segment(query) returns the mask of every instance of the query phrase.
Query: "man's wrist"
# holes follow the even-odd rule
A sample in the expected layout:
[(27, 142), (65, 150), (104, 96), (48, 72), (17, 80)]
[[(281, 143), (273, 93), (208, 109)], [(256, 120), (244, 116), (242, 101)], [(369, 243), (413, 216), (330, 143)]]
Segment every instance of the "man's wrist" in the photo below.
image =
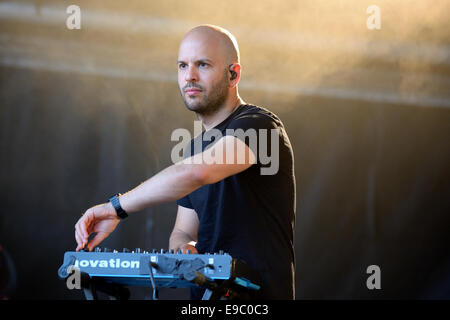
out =
[(109, 199), (109, 201), (113, 207), (116, 213), (117, 217), (118, 217), (123, 220), (124, 219), (128, 217), (128, 216), (127, 212), (123, 209), (120, 203), (119, 198), (120, 194), (116, 194)]

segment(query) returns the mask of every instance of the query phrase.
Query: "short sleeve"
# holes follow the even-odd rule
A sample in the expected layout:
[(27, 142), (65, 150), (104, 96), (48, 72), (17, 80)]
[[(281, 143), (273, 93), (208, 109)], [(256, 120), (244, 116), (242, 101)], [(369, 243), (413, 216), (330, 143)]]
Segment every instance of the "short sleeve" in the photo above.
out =
[[(265, 162), (264, 159), (261, 159), (261, 155), (268, 155), (273, 151), (278, 152), (278, 150), (272, 150), (272, 147), (278, 147), (279, 131), (279, 127), (275, 120), (268, 116), (260, 113), (253, 113), (242, 115), (234, 119), (228, 126), (225, 132), (225, 135), (232, 135), (244, 142), (253, 152), (257, 157), (258, 163)], [(273, 146), (273, 141), (278, 142)]]
[(194, 209), (191, 202), (189, 198), (189, 195), (186, 195), (186, 196), (176, 201), (177, 205), (187, 208), (192, 209)]

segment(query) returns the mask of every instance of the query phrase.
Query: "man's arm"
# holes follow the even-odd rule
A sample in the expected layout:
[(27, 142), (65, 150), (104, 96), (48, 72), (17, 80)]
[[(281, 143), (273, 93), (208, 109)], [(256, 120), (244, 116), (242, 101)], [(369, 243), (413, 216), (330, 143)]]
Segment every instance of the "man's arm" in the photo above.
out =
[(198, 216), (195, 210), (179, 206), (178, 205), (178, 210), (175, 224), (169, 240), (169, 249), (173, 249), (175, 251), (182, 250), (185, 254), (187, 249), (192, 253), (197, 253), (197, 250), (195, 249), (195, 245), (197, 241), (197, 235), (199, 224)]
[[(243, 171), (255, 163), (256, 159), (252, 151), (245, 143), (233, 136), (225, 136), (218, 141), (213, 147), (201, 153), (188, 158), (163, 170), (134, 189), (120, 196), (120, 202), (123, 209), (129, 213), (136, 212), (157, 204), (175, 201), (194, 191), (203, 185), (215, 183), (235, 174)], [(228, 157), (233, 154), (232, 158)]]
[[(256, 160), (254, 153), (247, 146), (244, 142), (232, 136), (226, 136), (217, 141), (214, 146), (201, 153), (186, 159), (165, 169), (130, 191), (120, 196), (120, 203), (123, 209), (129, 213), (133, 213), (154, 205), (177, 200), (206, 184), (211, 184), (243, 171), (250, 167)], [(89, 251), (106, 238), (115, 228), (120, 220), (118, 219), (115, 210), (109, 202), (88, 209), (75, 226), (75, 237), (78, 245), (76, 250), (81, 250), (87, 243), (89, 235), (94, 232), (98, 233), (88, 245)]]

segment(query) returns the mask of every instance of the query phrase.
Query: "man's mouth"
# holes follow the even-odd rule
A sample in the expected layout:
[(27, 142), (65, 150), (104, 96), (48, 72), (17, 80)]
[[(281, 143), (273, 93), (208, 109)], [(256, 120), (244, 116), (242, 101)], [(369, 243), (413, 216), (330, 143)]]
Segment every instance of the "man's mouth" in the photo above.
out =
[(198, 88), (194, 88), (193, 87), (185, 89), (186, 96), (187, 95), (191, 96), (194, 95), (199, 94), (202, 90)]

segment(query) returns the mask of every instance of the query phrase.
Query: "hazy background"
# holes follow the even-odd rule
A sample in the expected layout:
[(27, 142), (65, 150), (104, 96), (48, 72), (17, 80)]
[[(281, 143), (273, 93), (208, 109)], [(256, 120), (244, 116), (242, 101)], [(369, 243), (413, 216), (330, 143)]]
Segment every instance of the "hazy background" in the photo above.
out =
[[(176, 79), (176, 64), (179, 41), (190, 28), (205, 23), (220, 25), (231, 31), (239, 42), (243, 69), (240, 92), (245, 101), (263, 106), (278, 114), (284, 123), (294, 148), (297, 186), (296, 255), (296, 291), (298, 299), (450, 299), (450, 21), (448, 17), (450, 1), (375, 0), (321, 1), (166, 1), (80, 1), (43, 0), (39, 1), (0, 1), (0, 249), (15, 265), (0, 259), (0, 294), (17, 299), (82, 299), (80, 291), (69, 291), (57, 276), (64, 252), (75, 248), (74, 225), (81, 213), (91, 206), (105, 201), (114, 193), (127, 191), (170, 164), (171, 132), (178, 127), (193, 130), (194, 115), (185, 108), (179, 94)], [(169, 235), (175, 219), (176, 203), (170, 203), (145, 210), (122, 223), (102, 245), (112, 248), (167, 248)], [(368, 290), (366, 268), (373, 263), (381, 267), (381, 290)], [(71, 3), (81, 7), (81, 30), (68, 30), (66, 9)], [(368, 30), (366, 8), (374, 4), (381, 8), (381, 30)], [(164, 290), (163, 298), (186, 298), (186, 290)], [(133, 299), (151, 298), (151, 289), (132, 289)]]

